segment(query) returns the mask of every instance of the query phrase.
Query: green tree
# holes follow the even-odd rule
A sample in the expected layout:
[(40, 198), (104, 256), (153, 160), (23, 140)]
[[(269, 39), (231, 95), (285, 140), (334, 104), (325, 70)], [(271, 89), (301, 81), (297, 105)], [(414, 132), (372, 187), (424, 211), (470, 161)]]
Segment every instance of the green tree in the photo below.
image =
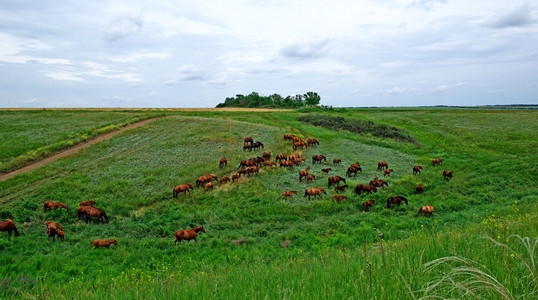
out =
[(303, 95), (305, 102), (306, 105), (310, 105), (312, 106), (317, 105), (320, 103), (321, 97), (315, 92), (307, 92), (307, 93)]

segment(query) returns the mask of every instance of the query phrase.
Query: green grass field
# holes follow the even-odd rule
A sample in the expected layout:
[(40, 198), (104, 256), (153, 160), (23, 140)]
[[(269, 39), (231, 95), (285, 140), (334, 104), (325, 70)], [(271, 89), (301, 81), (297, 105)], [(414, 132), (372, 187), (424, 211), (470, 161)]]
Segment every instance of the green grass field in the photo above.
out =
[[(538, 120), (536, 111), (441, 109), (358, 109), (323, 112), (221, 112), (217, 111), (105, 112), (77, 112), (67, 116), (45, 112), (23, 112), (0, 114), (0, 124), (12, 124), (8, 117), (18, 115), (15, 124), (28, 124), (29, 120), (42, 120), (43, 124), (56, 124), (53, 131), (43, 133), (35, 128), (25, 130), (40, 132), (42, 143), (56, 143), (60, 132), (80, 132), (72, 125), (78, 114), (84, 116), (79, 128), (96, 128), (112, 119), (115, 123), (143, 115), (160, 113), (163, 117), (28, 173), (0, 182), (0, 217), (14, 220), (22, 234), (18, 237), (0, 236), (0, 298), (7, 298), (215, 298), (282, 298), (291, 299), (320, 298), (389, 299), (418, 298), (438, 295), (445, 298), (511, 298), (534, 299), (537, 295), (535, 251), (528, 251), (514, 235), (537, 238), (537, 161)], [(282, 139), (285, 133), (317, 138), (321, 145), (299, 152), (308, 160), (293, 170), (266, 167), (258, 174), (234, 184), (217, 185), (212, 192), (197, 187), (192, 194), (172, 199), (172, 187), (187, 182), (193, 184), (198, 176), (208, 173), (231, 177), (240, 161), (270, 151), (273, 155), (294, 153), (290, 143)], [(368, 134), (358, 134), (312, 126), (296, 119), (305, 115), (320, 118), (330, 115), (397, 127), (413, 137), (416, 143), (407, 143)], [(471, 262), (464, 265), (492, 274), (502, 289), (466, 287), (465, 280), (455, 288), (439, 280), (456, 264), (451, 262), (432, 269), (425, 268), (425, 263), (449, 256), (465, 257)], [(347, 202), (331, 202), (332, 189), (320, 199), (307, 199), (302, 196), (307, 187), (327, 187), (327, 176), (321, 173), (321, 168), (332, 167), (331, 175), (344, 175), (348, 165), (359, 161), (364, 171), (348, 179)], [(370, 195), (354, 195), (351, 189), (358, 183), (365, 184), (376, 176), (384, 177), (376, 168), (379, 160), (386, 160), (394, 171), (388, 179), (389, 188)], [(93, 200), (111, 217), (110, 224), (85, 224), (75, 217), (79, 201)], [(174, 231), (203, 225), (208, 233), (199, 235), (198, 241), (174, 246)], [(43, 221), (54, 220), (65, 228), (66, 241), (53, 243), (46, 238)], [(244, 136), (251, 136), (265, 144), (263, 151), (245, 152), (241, 150)], [(89, 244), (93, 239), (117, 239), (118, 248), (93, 250)], [(397, 194), (409, 198), (409, 204), (392, 209), (385, 208), (386, 198)], [(42, 204), (49, 200), (68, 204), (71, 210), (43, 213)], [(313, 183), (298, 182), (298, 172), (309, 165), (316, 178)], [(433, 218), (418, 217), (418, 207), (428, 204), (436, 206)], [(376, 203), (370, 212), (362, 212), (362, 201), (375, 198)], [(314, 153), (327, 156), (327, 164), (311, 164)], [(299, 195), (283, 202), (281, 192), (296, 189)], [(3, 135), (13, 138), (19, 134), (17, 127), (9, 125)], [(218, 169), (218, 159), (225, 155), (229, 163), (226, 168)], [(440, 175), (443, 170), (454, 170), (454, 178), (446, 180)], [(424, 195), (414, 195), (414, 186), (424, 183)], [(510, 250), (482, 237), (487, 235), (509, 246)], [(444, 158), (442, 166), (432, 167), (431, 158)], [(423, 165), (420, 175), (412, 175), (413, 165)], [(342, 166), (332, 166), (332, 158), (342, 158)], [(36, 148), (28, 145), (21, 153)], [(482, 286), (497, 286), (486, 281)]]

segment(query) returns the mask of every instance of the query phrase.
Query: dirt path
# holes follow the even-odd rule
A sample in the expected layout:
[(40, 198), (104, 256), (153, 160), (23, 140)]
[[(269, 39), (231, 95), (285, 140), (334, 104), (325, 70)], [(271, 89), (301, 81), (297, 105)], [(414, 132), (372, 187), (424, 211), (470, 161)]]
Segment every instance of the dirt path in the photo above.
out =
[(137, 122), (126, 126), (114, 131), (104, 134), (97, 136), (97, 137), (86, 142), (83, 142), (76, 145), (59, 153), (36, 162), (11, 172), (4, 174), (0, 174), (0, 181), (2, 181), (23, 173), (29, 172), (35, 169), (52, 162), (69, 155), (74, 153), (82, 149), (110, 138), (126, 130), (132, 129), (145, 124), (153, 121), (159, 117), (156, 117)]

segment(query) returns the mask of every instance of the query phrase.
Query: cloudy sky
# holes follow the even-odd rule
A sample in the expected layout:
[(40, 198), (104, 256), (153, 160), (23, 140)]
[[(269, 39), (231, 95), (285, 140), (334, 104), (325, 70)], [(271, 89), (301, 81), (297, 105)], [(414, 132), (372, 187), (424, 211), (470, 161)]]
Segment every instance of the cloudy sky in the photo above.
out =
[(105, 1), (17, 1), (0, 1), (0, 107), (213, 107), (227, 97), (256, 91), (263, 95), (277, 93), (283, 96), (311, 91), (320, 93), (322, 104), (336, 106), (406, 106), (429, 105), (538, 104), (538, 3), (534, 1), (506, 0), (336, 0), (327, 1), (303, 0)]

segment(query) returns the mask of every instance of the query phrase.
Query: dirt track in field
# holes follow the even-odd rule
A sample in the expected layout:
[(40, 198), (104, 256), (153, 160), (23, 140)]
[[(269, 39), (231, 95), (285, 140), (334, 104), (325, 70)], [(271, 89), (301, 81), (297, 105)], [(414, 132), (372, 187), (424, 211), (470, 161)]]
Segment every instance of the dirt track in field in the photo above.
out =
[(110, 138), (124, 131), (140, 126), (158, 119), (158, 118), (152, 118), (137, 122), (126, 126), (114, 131), (100, 135), (88, 141), (80, 143), (72, 147), (58, 153), (54, 155), (21, 168), (5, 174), (0, 174), (0, 181), (2, 181), (23, 173), (29, 172), (35, 169), (57, 160), (64, 157), (74, 153), (82, 149)]

